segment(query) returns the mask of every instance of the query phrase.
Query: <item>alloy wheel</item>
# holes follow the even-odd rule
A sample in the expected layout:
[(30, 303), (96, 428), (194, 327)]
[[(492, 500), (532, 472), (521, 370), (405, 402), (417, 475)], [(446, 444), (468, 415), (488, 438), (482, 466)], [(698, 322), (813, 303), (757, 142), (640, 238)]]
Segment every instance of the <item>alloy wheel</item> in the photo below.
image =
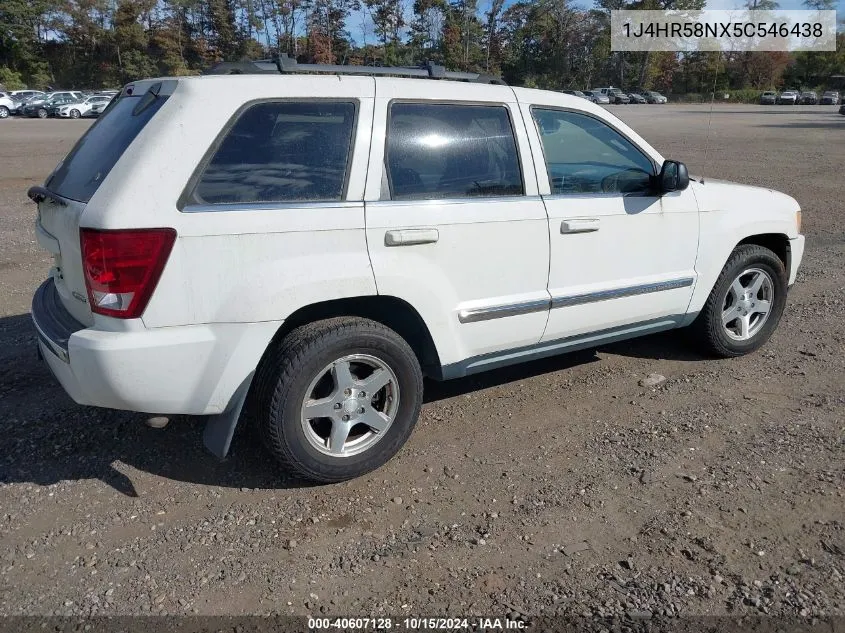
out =
[(399, 406), (399, 383), (395, 373), (385, 362), (374, 356), (366, 354), (352, 354), (341, 358), (324, 367), (309, 384), (301, 409), (301, 426), (308, 443), (319, 452), (334, 457), (349, 457), (363, 453), (383, 438), (396, 417)]

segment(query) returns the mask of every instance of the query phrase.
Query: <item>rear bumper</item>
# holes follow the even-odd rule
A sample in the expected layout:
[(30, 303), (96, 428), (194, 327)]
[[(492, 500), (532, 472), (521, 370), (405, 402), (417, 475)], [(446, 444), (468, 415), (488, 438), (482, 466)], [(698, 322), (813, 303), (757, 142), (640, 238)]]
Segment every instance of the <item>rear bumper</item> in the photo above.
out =
[(137, 329), (114, 331), (84, 327), (73, 320), (62, 305), (52, 280), (47, 280), (36, 292), (32, 306), (32, 316), (38, 336), (40, 352), (54, 375), (71, 398), (79, 404), (148, 413), (200, 415), (215, 414), (225, 411), (239, 386), (255, 369), (281, 322), (200, 325), (145, 329), (140, 322)]

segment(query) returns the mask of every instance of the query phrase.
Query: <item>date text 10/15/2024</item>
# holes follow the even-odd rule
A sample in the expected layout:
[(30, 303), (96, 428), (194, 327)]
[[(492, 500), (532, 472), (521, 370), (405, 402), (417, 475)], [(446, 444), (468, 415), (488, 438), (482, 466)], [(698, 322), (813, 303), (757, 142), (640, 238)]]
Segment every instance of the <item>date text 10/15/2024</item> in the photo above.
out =
[(521, 620), (499, 617), (446, 618), (432, 617), (404, 617), (400, 618), (378, 617), (328, 617), (324, 618), (308, 618), (308, 631), (351, 631), (362, 630), (380, 631), (401, 630), (428, 631), (486, 631), (519, 630), (527, 628), (527, 623)]

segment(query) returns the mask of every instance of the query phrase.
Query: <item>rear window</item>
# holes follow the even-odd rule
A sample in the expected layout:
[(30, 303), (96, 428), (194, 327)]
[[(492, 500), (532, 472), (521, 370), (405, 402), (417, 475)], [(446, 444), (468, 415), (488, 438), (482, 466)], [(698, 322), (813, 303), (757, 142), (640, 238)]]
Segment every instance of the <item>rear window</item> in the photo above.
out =
[(391, 200), (435, 199), (524, 195), (520, 163), (508, 109), (499, 105), (470, 105), (397, 102), (390, 107), (386, 162)]
[(148, 93), (135, 96), (123, 96), (110, 105), (78, 142), (45, 183), (46, 188), (63, 197), (85, 203), (89, 201), (124, 152), (144, 127), (167, 100), (166, 96), (154, 97)]
[(355, 102), (313, 101), (260, 102), (243, 111), (230, 129), (220, 141), (197, 183), (192, 201), (201, 204), (238, 204), (251, 203), (337, 201), (343, 198), (356, 119), (356, 106)]

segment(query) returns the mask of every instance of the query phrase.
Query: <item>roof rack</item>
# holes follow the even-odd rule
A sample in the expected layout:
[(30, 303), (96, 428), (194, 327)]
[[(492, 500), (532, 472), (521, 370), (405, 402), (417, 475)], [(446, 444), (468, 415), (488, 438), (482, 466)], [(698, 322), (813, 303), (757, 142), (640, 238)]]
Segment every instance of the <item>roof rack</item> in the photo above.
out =
[(412, 67), (395, 66), (381, 67), (349, 65), (319, 64), (301, 64), (286, 54), (281, 54), (270, 59), (250, 60), (235, 62), (221, 62), (204, 71), (205, 75), (252, 74), (323, 73), (351, 75), (409, 77), (449, 80), (500, 85), (508, 85), (500, 78), (492, 75), (476, 73), (448, 71), (442, 66), (429, 61), (422, 66)]

